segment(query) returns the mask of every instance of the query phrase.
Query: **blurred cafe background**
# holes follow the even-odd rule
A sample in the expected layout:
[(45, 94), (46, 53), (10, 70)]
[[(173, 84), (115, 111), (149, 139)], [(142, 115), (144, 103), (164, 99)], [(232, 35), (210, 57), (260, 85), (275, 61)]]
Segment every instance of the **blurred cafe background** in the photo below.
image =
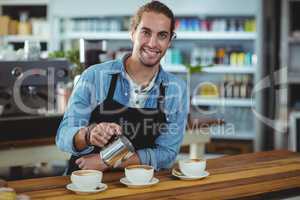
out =
[[(161, 63), (165, 70), (175, 74), (187, 81), (190, 93), (190, 115), (179, 157), (202, 157), (209, 158), (276, 149), (287, 149), (300, 152), (300, 19), (300, 0), (163, 0), (176, 14), (176, 29), (177, 37), (172, 43)], [(62, 175), (69, 155), (60, 151), (56, 148), (54, 140), (59, 123), (65, 110), (74, 84), (82, 71), (91, 65), (119, 57), (132, 50), (129, 35), (130, 16), (147, 0), (110, 1), (98, 0), (73, 1), (68, 0), (0, 0), (0, 178), (11, 180), (34, 177)]]

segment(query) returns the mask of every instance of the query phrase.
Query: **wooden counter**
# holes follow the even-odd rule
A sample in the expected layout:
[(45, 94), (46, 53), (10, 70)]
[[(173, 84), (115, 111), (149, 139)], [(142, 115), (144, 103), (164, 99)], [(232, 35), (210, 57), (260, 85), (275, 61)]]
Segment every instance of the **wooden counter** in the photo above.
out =
[(184, 181), (173, 178), (169, 171), (158, 172), (154, 175), (161, 180), (157, 185), (148, 188), (138, 189), (127, 188), (119, 182), (119, 179), (124, 176), (124, 172), (105, 172), (104, 177), (104, 183), (108, 184), (108, 188), (106, 191), (96, 194), (84, 196), (77, 195), (67, 190), (65, 187), (69, 182), (69, 177), (56, 177), (24, 180), (8, 182), (8, 186), (13, 188), (19, 193), (24, 193), (28, 195), (33, 199), (73, 200), (76, 199), (103, 199), (107, 198), (114, 199), (185, 199), (229, 199), (241, 198), (252, 199), (268, 199), (276, 197), (279, 198), (290, 196), (300, 195), (300, 154), (286, 151), (271, 151), (257, 153), (223, 157), (209, 160), (207, 168), (211, 175), (203, 180), (191, 181)]

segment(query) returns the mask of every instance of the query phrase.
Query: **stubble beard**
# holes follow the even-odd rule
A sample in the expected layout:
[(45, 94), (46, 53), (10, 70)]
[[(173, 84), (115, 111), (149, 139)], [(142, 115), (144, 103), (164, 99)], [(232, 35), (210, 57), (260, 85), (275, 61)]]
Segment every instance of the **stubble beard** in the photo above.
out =
[(160, 57), (153, 63), (149, 63), (145, 62), (142, 55), (140, 54), (144, 53), (142, 51), (144, 50), (140, 50), (139, 60), (145, 67), (152, 68), (158, 65), (159, 63), (160, 65), (160, 62), (165, 53), (166, 52), (162, 52)]

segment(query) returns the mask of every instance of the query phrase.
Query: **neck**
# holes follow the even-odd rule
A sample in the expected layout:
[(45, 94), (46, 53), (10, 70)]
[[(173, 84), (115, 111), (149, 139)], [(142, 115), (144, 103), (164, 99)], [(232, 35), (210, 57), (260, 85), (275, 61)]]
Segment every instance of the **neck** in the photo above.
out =
[(125, 62), (125, 69), (128, 74), (138, 85), (147, 86), (154, 76), (159, 69), (159, 65), (151, 67), (149, 67), (145, 66), (138, 61), (136, 61), (130, 56)]

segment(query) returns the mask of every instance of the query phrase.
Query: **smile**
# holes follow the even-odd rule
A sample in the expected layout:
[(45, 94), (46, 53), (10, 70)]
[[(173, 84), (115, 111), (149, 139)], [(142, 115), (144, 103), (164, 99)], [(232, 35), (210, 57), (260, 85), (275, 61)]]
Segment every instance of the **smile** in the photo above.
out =
[(160, 51), (156, 49), (145, 48), (141, 49), (147, 54), (152, 57), (154, 56), (158, 56), (156, 55), (160, 54)]

